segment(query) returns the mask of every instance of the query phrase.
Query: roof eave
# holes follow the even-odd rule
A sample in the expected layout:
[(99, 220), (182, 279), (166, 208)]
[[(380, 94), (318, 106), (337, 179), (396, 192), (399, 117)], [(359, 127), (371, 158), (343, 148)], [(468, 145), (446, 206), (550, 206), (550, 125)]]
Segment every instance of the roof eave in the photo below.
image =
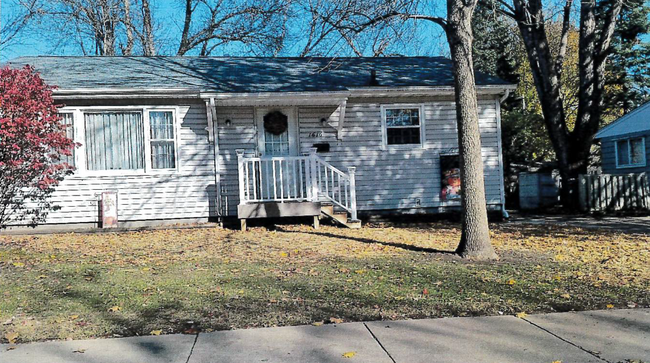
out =
[[(53, 95), (57, 100), (74, 99), (130, 99), (135, 98), (139, 99), (158, 98), (196, 98), (207, 99), (212, 98), (224, 102), (228, 100), (264, 100), (302, 98), (306, 97), (315, 98), (381, 97), (390, 96), (421, 96), (454, 95), (454, 86), (417, 86), (415, 87), (367, 87), (351, 88), (346, 91), (293, 92), (271, 92), (237, 93), (222, 92), (185, 88), (93, 88), (59, 89), (54, 90)], [(482, 95), (497, 95), (516, 89), (516, 85), (509, 84), (501, 85), (482, 85), (476, 86), (477, 92)]]

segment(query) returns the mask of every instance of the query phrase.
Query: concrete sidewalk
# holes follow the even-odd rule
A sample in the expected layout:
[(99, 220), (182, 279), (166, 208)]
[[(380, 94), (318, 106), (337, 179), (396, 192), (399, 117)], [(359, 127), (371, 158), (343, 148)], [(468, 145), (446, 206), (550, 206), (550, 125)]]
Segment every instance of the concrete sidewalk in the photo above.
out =
[(37, 343), (20, 345), (8, 351), (9, 345), (0, 345), (0, 363), (34, 363), (87, 362), (91, 363), (148, 362), (198, 363), (253, 362), (432, 362), (535, 362), (546, 363), (557, 362), (620, 362), (637, 360), (650, 363), (650, 309), (634, 309), (533, 315), (520, 319), (511, 316), (467, 318), (451, 318), (405, 321), (350, 323), (334, 325), (288, 327), (202, 333), (197, 335), (176, 335), (94, 340)]

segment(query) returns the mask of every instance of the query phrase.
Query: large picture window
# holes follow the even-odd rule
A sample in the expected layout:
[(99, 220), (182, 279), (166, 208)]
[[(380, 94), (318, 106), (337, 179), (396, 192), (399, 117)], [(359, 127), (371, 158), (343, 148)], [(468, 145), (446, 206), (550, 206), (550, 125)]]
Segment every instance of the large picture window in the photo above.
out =
[(85, 131), (86, 165), (88, 171), (133, 170), (144, 170), (144, 142), (142, 112), (103, 112), (101, 113), (84, 113)]
[(422, 145), (422, 122), (421, 107), (417, 106), (411, 107), (383, 107), (383, 121), (385, 140), (386, 146), (418, 146)]
[(631, 138), (629, 139), (617, 140), (615, 144), (616, 150), (616, 164), (618, 168), (635, 167), (642, 167), (646, 165), (646, 159), (645, 142), (644, 138)]

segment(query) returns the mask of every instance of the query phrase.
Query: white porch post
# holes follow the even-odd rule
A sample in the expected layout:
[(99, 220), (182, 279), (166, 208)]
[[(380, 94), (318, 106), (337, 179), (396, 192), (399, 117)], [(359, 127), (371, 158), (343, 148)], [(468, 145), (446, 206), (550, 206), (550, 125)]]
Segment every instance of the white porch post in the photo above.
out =
[(240, 204), (245, 204), (246, 200), (245, 192), (244, 175), (244, 155), (245, 149), (236, 149), (236, 152), (238, 160), (239, 187)]
[(356, 167), (348, 167), (348, 171), (350, 180), (350, 207), (351, 219), (356, 221), (358, 216), (357, 215), (357, 211), (356, 188), (356, 179), (355, 175), (356, 171)]
[(318, 166), (316, 157), (316, 153), (317, 149), (315, 148), (310, 148), (309, 155), (310, 170), (311, 184), (311, 201), (316, 203), (319, 199), (319, 195), (318, 174), (317, 176), (318, 170)]

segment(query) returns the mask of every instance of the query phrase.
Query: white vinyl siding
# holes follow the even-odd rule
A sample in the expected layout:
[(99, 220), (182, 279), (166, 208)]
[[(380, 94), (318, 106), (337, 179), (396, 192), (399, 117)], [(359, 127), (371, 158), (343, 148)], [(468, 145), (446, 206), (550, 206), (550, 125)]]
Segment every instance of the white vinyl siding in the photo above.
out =
[[(421, 109), (422, 119), (426, 119), (426, 126), (423, 130), (422, 145), (410, 145), (406, 148), (384, 148), (382, 124), (382, 106), (396, 101), (392, 99), (348, 99), (346, 117), (341, 140), (337, 139), (338, 113), (336, 106), (297, 107), (300, 154), (306, 154), (316, 144), (328, 143), (331, 151), (318, 155), (345, 173), (350, 166), (357, 167), (356, 177), (358, 206), (361, 211), (370, 211), (443, 207), (441, 193), (440, 155), (458, 152), (455, 105), (452, 99), (430, 98), (404, 99), (402, 104), (415, 105)], [(236, 149), (245, 149), (248, 156), (254, 154), (258, 147), (254, 107), (217, 107), (220, 151), (219, 160), (222, 185), (222, 198), (225, 215), (236, 216), (239, 200)], [(492, 98), (479, 100), (479, 117), (485, 174), (486, 197), (489, 205), (501, 205), (503, 201), (503, 182), (499, 148), (500, 143), (497, 100)], [(225, 124), (230, 119), (230, 125)]]
[(645, 139), (642, 136), (637, 138), (633, 138), (617, 140), (615, 141), (616, 163), (617, 168), (627, 168), (642, 167), (646, 165)]
[[(216, 193), (213, 144), (208, 139), (207, 123), (205, 102), (193, 102), (174, 105), (175, 125), (175, 138), (177, 142), (177, 168), (174, 172), (140, 173), (118, 172), (113, 173), (99, 172), (94, 173), (79, 171), (63, 180), (52, 196), (51, 200), (53, 204), (59, 206), (59, 210), (53, 211), (48, 215), (47, 223), (98, 223), (98, 205), (101, 192), (113, 191), (118, 193), (118, 216), (120, 222), (175, 219), (203, 219), (216, 215)], [(83, 112), (94, 112), (82, 107), (67, 106), (62, 112), (75, 112), (76, 119), (83, 120)], [(111, 107), (111, 102), (99, 100), (98, 111)], [(84, 143), (83, 133), (79, 132), (75, 135), (78, 143)], [(156, 106), (145, 106), (138, 109), (167, 110)], [(139, 107), (128, 107), (130, 111)]]

